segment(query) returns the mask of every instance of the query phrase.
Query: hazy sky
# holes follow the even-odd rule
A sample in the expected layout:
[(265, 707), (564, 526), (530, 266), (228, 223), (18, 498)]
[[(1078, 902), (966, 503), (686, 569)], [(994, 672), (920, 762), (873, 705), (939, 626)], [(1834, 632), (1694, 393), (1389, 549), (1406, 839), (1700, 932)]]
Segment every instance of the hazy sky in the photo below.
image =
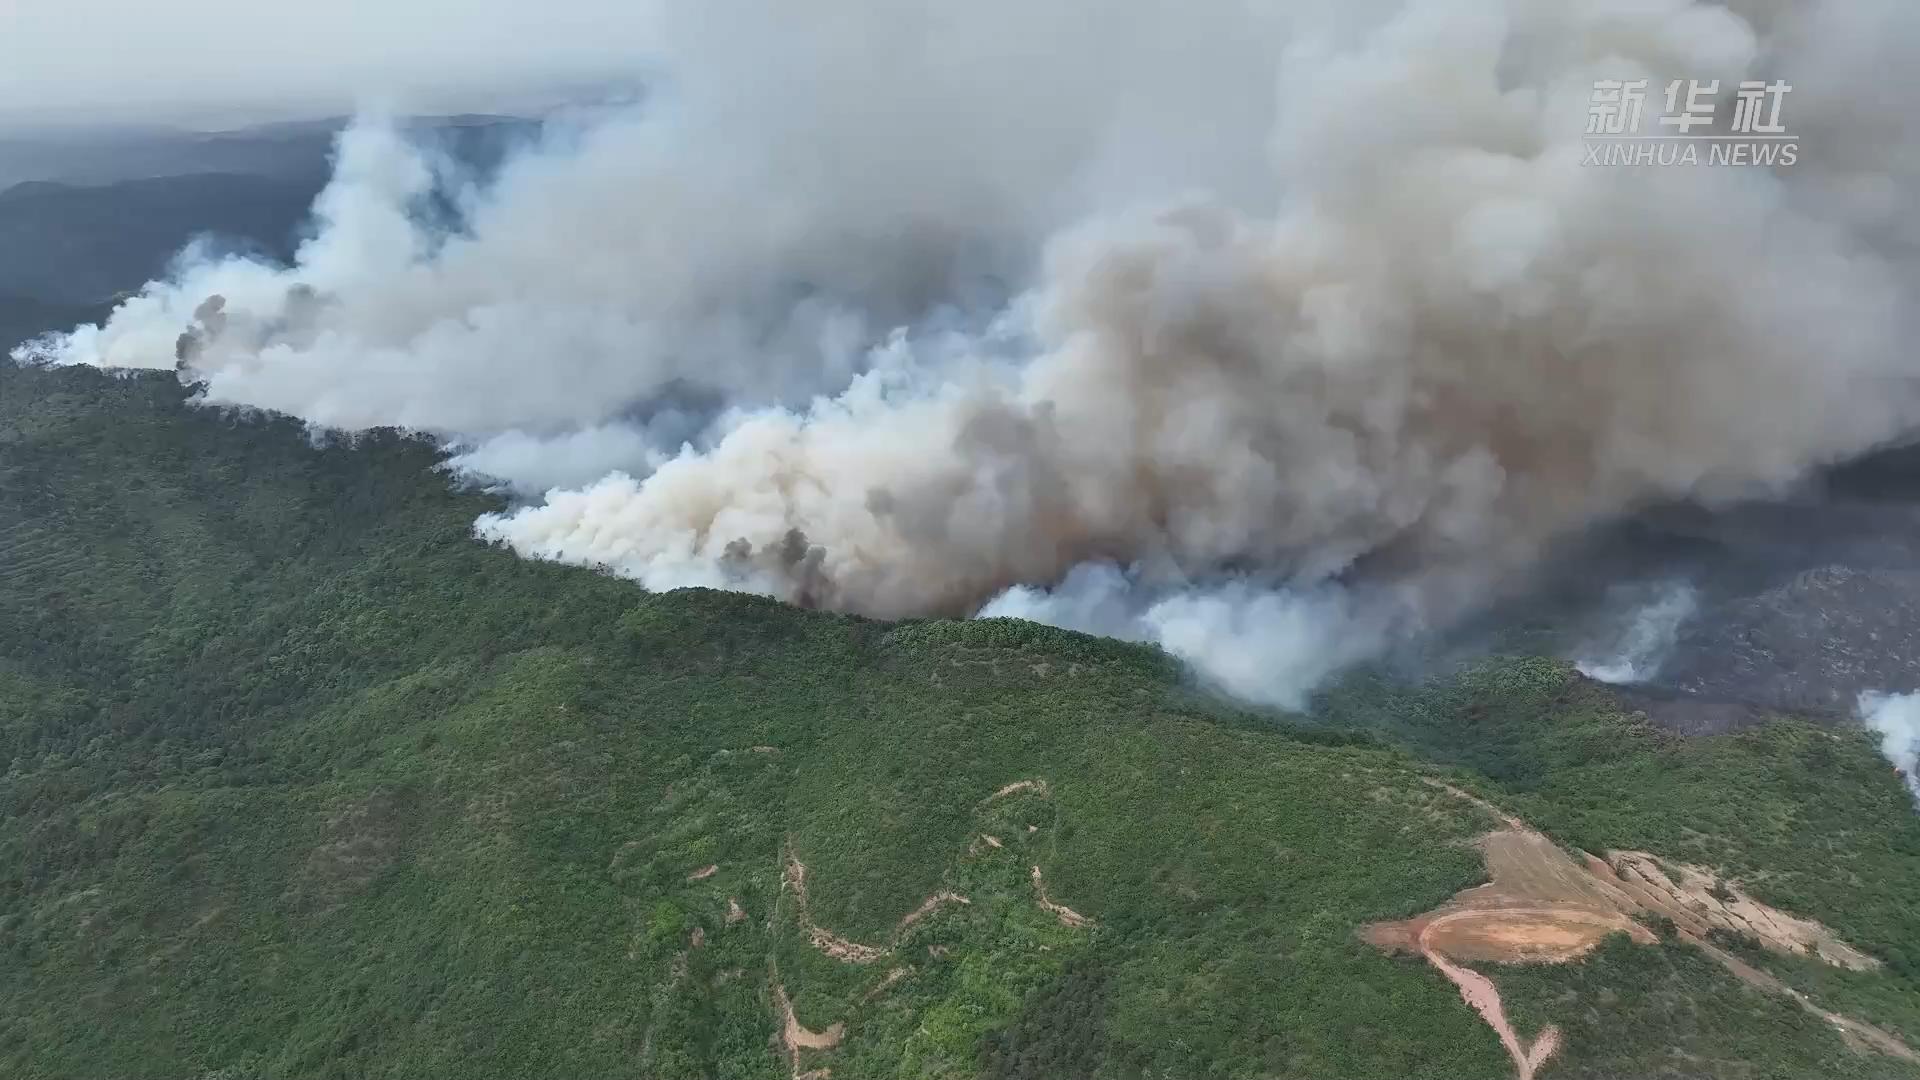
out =
[(0, 124), (38, 119), (132, 121), (258, 116), (342, 109), (361, 101), (457, 108), (491, 108), (501, 92), (520, 92), (555, 81), (588, 82), (633, 76), (645, 51), (655, 5), (647, 0), (337, 0), (304, 4), (255, 0), (0, 0)]

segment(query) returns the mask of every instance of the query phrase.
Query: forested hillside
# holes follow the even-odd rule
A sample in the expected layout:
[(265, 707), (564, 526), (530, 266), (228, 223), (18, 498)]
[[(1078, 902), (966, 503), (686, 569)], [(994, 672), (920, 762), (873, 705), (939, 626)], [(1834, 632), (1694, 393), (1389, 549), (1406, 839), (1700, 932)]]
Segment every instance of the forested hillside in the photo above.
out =
[[(1161, 653), (1013, 621), (880, 623), (704, 591), (649, 595), (616, 578), (522, 560), (470, 539), (484, 497), (452, 491), (427, 445), (390, 436), (317, 444), (294, 423), (186, 407), (172, 379), (0, 367), (0, 1074), (21, 1077), (798, 1077), (1111, 1077), (1492, 1078), (1515, 1074), (1507, 1049), (1433, 962), (1368, 941), (1366, 926), (1420, 916), (1489, 876), (1475, 839), (1511, 813), (1569, 849), (1650, 851), (1828, 928), (1875, 963), (1854, 971), (1714, 929), (1713, 947), (1910, 1046), (1920, 1039), (1920, 820), (1867, 737), (1782, 721), (1738, 735), (1688, 741), (1652, 729), (1557, 663), (1497, 659), (1426, 687), (1356, 676), (1304, 717), (1242, 711), (1198, 692)], [(1920, 1066), (1844, 1031), (1649, 917), (1569, 963), (1474, 966), (1496, 981), (1516, 1028), (1561, 1034), (1539, 1077), (1920, 1076)]]

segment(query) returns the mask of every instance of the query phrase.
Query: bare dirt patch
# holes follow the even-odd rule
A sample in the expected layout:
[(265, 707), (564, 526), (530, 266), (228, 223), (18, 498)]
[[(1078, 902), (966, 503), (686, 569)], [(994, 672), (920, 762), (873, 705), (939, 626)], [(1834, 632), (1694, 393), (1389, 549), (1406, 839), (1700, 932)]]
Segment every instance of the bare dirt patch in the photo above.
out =
[(1435, 785), (1489, 813), (1502, 827), (1481, 837), (1478, 844), (1492, 881), (1462, 892), (1440, 908), (1412, 920), (1366, 927), (1362, 935), (1379, 947), (1417, 951), (1460, 990), (1463, 999), (1495, 1033), (1510, 1056), (1519, 1080), (1528, 1080), (1560, 1047), (1560, 1033), (1550, 1026), (1528, 1041), (1511, 1026), (1494, 982), (1458, 961), (1502, 963), (1565, 963), (1586, 955), (1611, 933), (1624, 932), (1648, 943), (1656, 939), (1623, 912), (1624, 895), (1596, 880), (1547, 837), (1478, 798), (1449, 785)]
[(1421, 939), (1441, 954), (1465, 960), (1505, 963), (1524, 962), (1565, 963), (1585, 955), (1600, 944), (1608, 934), (1634, 929), (1625, 919), (1593, 912), (1549, 908), (1459, 911), (1428, 922)]
[(1832, 965), (1860, 972), (1880, 967), (1880, 961), (1842, 942), (1823, 925), (1761, 904), (1736, 887), (1697, 867), (1661, 860), (1647, 853), (1609, 851), (1605, 863), (1588, 865), (1598, 875), (1602, 867), (1644, 907), (1666, 915), (1691, 933), (1703, 936), (1712, 927), (1749, 936), (1775, 951), (1796, 954), (1812, 953)]
[(919, 907), (901, 918), (894, 931), (896, 937), (904, 932), (914, 924), (932, 913), (940, 907), (947, 904), (970, 905), (972, 900), (962, 895), (944, 890), (935, 893), (927, 898)]
[(981, 834), (969, 844), (968, 855), (973, 856), (979, 855), (984, 849), (998, 849), (1004, 845), (998, 837), (987, 834)]
[(844, 1023), (835, 1023), (822, 1032), (813, 1031), (800, 1024), (787, 994), (778, 976), (777, 968), (770, 968), (770, 979), (776, 1007), (782, 1021), (781, 1041), (786, 1050), (793, 1080), (823, 1080), (831, 1074), (829, 1069), (802, 1070), (802, 1050), (827, 1050), (838, 1046), (844, 1035)]
[(1462, 892), (1440, 908), (1410, 920), (1367, 926), (1361, 936), (1379, 948), (1418, 952), (1461, 990), (1463, 997), (1495, 1031), (1514, 1062), (1519, 1080), (1527, 1080), (1559, 1047), (1559, 1032), (1548, 1027), (1529, 1045), (1510, 1027), (1493, 981), (1456, 961), (1495, 963), (1567, 963), (1586, 955), (1611, 933), (1624, 932), (1637, 943), (1652, 944), (1658, 939), (1633, 916), (1658, 913), (1672, 919), (1682, 939), (1703, 950), (1748, 984), (1790, 997), (1836, 1026), (1851, 1043), (1907, 1060), (1920, 1060), (1901, 1040), (1879, 1029), (1816, 1007), (1808, 998), (1707, 942), (1706, 933), (1715, 928), (1743, 934), (1780, 953), (1816, 955), (1828, 963), (1852, 970), (1868, 970), (1879, 961), (1843, 943), (1822, 925), (1766, 906), (1701, 869), (1665, 862), (1641, 852), (1609, 852), (1606, 860), (1583, 852), (1578, 861), (1523, 821), (1454, 786), (1430, 780), (1432, 785), (1487, 812), (1502, 826), (1477, 841), (1492, 881)]
[(1056, 916), (1063, 925), (1073, 928), (1085, 928), (1093, 925), (1093, 920), (1063, 905), (1053, 902), (1047, 893), (1041, 868), (1035, 864), (1031, 869), (1031, 878), (1036, 894), (1036, 901), (1040, 907)]
[(850, 941), (814, 923), (809, 913), (806, 880), (806, 866), (789, 851), (783, 876), (783, 886), (794, 894), (800, 925), (813, 946), (832, 958), (854, 964), (872, 963), (885, 956), (888, 951), (886, 947), (867, 945)]
[(910, 973), (910, 969), (905, 967), (896, 967), (887, 972), (881, 981), (863, 996), (861, 1000), (863, 1004), (870, 1002), (877, 998), (907, 977)]
[(1560, 1038), (1558, 1029), (1550, 1026), (1542, 1030), (1530, 1044), (1522, 1040), (1508, 1022), (1499, 993), (1491, 981), (1476, 971), (1452, 963), (1430, 947), (1425, 947), (1422, 951), (1429, 961), (1460, 989), (1463, 999), (1493, 1029), (1514, 1062), (1518, 1080), (1531, 1080), (1538, 1069), (1559, 1048)]
[(1025, 791), (1030, 791), (1042, 796), (1050, 795), (1050, 788), (1044, 780), (1032, 779), (1011, 782), (996, 791), (982, 802), (988, 803), (1013, 794)]
[(929, 896), (918, 906), (900, 919), (884, 945), (869, 945), (851, 941), (814, 923), (809, 913), (805, 866), (789, 851), (783, 876), (783, 886), (794, 894), (800, 926), (813, 946), (831, 957), (848, 963), (863, 964), (873, 963), (891, 952), (908, 929), (944, 906), (972, 904), (969, 898), (948, 890), (941, 890)]

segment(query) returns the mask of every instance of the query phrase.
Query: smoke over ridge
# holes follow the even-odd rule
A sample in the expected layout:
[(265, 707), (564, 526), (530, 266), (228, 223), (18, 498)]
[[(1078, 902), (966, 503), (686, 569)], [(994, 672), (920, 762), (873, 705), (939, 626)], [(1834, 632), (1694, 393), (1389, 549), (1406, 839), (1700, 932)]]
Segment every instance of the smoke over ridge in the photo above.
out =
[[(1915, 428), (1916, 195), (1920, 195), (1920, 9), (1899, 0), (1501, 0), (1252, 4), (1223, 1), (948, 5), (847, 0), (802, 11), (764, 0), (718, 0), (655, 19), (658, 86), (644, 105), (552, 134), (481, 186), (372, 121), (344, 135), (314, 235), (291, 268), (190, 258), (109, 318), (32, 350), (55, 361), (183, 369), (207, 401), (274, 408), (332, 428), (397, 426), (435, 433), (457, 449), (453, 467), (490, 476), (529, 502), (478, 522), (477, 533), (535, 557), (607, 566), (654, 588), (712, 584), (880, 616), (1014, 614), (1161, 643), (1235, 694), (1289, 704), (1331, 670), (1482, 602), (1558, 536), (1653, 500), (1762, 495)], [(1653, 79), (1788, 79), (1802, 162), (1788, 169), (1583, 167), (1582, 138), (1595, 79)], [(457, 229), (421, 213), (436, 193), (459, 208)]]
[[(1575, 666), (1586, 677), (1610, 684), (1630, 684), (1647, 680), (1657, 674), (1675, 644), (1682, 625), (1696, 613), (1698, 605), (1697, 591), (1686, 583), (1666, 582), (1654, 589), (1655, 595), (1626, 613), (1623, 624), (1616, 627), (1612, 641), (1590, 644)], [(1617, 585), (1615, 593), (1634, 591)]]
[(1883, 753), (1901, 774), (1904, 784), (1920, 804), (1920, 694), (1898, 694), (1864, 693), (1859, 698), (1858, 711), (1864, 723), (1881, 736)]

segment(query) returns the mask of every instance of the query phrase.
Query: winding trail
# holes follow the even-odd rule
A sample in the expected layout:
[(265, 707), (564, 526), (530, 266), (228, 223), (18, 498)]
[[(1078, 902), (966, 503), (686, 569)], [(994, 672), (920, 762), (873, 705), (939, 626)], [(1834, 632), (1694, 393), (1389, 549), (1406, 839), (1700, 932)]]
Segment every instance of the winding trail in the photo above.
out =
[(1026, 779), (1007, 784), (999, 789), (982, 801), (981, 806), (1012, 794), (1024, 791), (1032, 791), (1043, 797), (1051, 796), (1050, 789), (1046, 781), (1037, 779)]
[(783, 887), (791, 891), (795, 898), (799, 923), (813, 946), (832, 958), (854, 964), (871, 964), (887, 955), (890, 947), (869, 945), (855, 942), (840, 936), (815, 923), (810, 916), (806, 879), (807, 867), (789, 850), (783, 874)]
[(1712, 944), (1682, 931), (1681, 936), (1719, 962), (1738, 978), (1757, 988), (1787, 997), (1797, 1002), (1802, 1008), (1832, 1025), (1851, 1043), (1912, 1063), (1920, 1063), (1920, 1055), (1896, 1036), (1876, 1026), (1821, 1008), (1807, 996)]
[(779, 977), (777, 966), (769, 963), (769, 975), (776, 1008), (782, 1020), (781, 1040), (786, 1049), (793, 1080), (824, 1080), (831, 1075), (831, 1069), (825, 1068), (803, 1071), (801, 1056), (802, 1050), (827, 1050), (838, 1046), (844, 1035), (844, 1023), (835, 1023), (823, 1032), (812, 1031), (799, 1023), (789, 997)]
[(1523, 1043), (1506, 1017), (1500, 995), (1491, 980), (1474, 970), (1454, 964), (1426, 944), (1423, 933), (1422, 952), (1427, 960), (1460, 989), (1463, 998), (1495, 1032), (1515, 1064), (1517, 1080), (1532, 1080), (1535, 1073), (1560, 1047), (1560, 1031), (1549, 1024), (1530, 1044)]
[[(944, 908), (973, 905), (971, 898), (949, 889), (937, 890), (898, 920), (882, 945), (855, 942), (817, 924), (811, 916), (807, 866), (798, 856), (791, 837), (781, 853), (781, 890), (792, 894), (797, 924), (813, 948), (840, 962), (866, 966), (899, 954), (901, 943), (911, 929)], [(781, 1029), (780, 1040), (787, 1053), (793, 1080), (825, 1080), (831, 1072), (825, 1067), (803, 1072), (802, 1051), (822, 1051), (836, 1048), (846, 1034), (843, 1022), (817, 1033), (800, 1025), (771, 954), (768, 964), (771, 992)], [(1047, 891), (1041, 866), (1032, 864), (1029, 872), (1037, 906), (1071, 929), (1095, 927), (1095, 920), (1052, 900)], [(1028, 792), (1050, 799), (1051, 791), (1045, 780), (1027, 779), (1008, 783), (980, 802), (980, 807), (1017, 793)], [(891, 967), (858, 1001), (867, 1004), (912, 975), (914, 969), (904, 965)], [(969, 857), (1004, 849), (1002, 838), (980, 833), (966, 848)], [(728, 925), (747, 918), (736, 897), (728, 897)], [(689, 880), (705, 880), (718, 870), (709, 866), (690, 875)], [(935, 958), (947, 954), (947, 945), (930, 945), (927, 952)], [(769, 915), (770, 928), (776, 915)]]
[(948, 890), (942, 890), (931, 895), (917, 908), (901, 918), (893, 933), (895, 939), (915, 923), (931, 914), (942, 906), (950, 904), (966, 906), (973, 902), (967, 897)]
[(1043, 909), (1054, 915), (1062, 924), (1071, 928), (1086, 928), (1094, 925), (1093, 920), (1065, 906), (1052, 901), (1048, 895), (1040, 866), (1034, 864), (1031, 868), (1031, 880), (1036, 893), (1036, 902)]

